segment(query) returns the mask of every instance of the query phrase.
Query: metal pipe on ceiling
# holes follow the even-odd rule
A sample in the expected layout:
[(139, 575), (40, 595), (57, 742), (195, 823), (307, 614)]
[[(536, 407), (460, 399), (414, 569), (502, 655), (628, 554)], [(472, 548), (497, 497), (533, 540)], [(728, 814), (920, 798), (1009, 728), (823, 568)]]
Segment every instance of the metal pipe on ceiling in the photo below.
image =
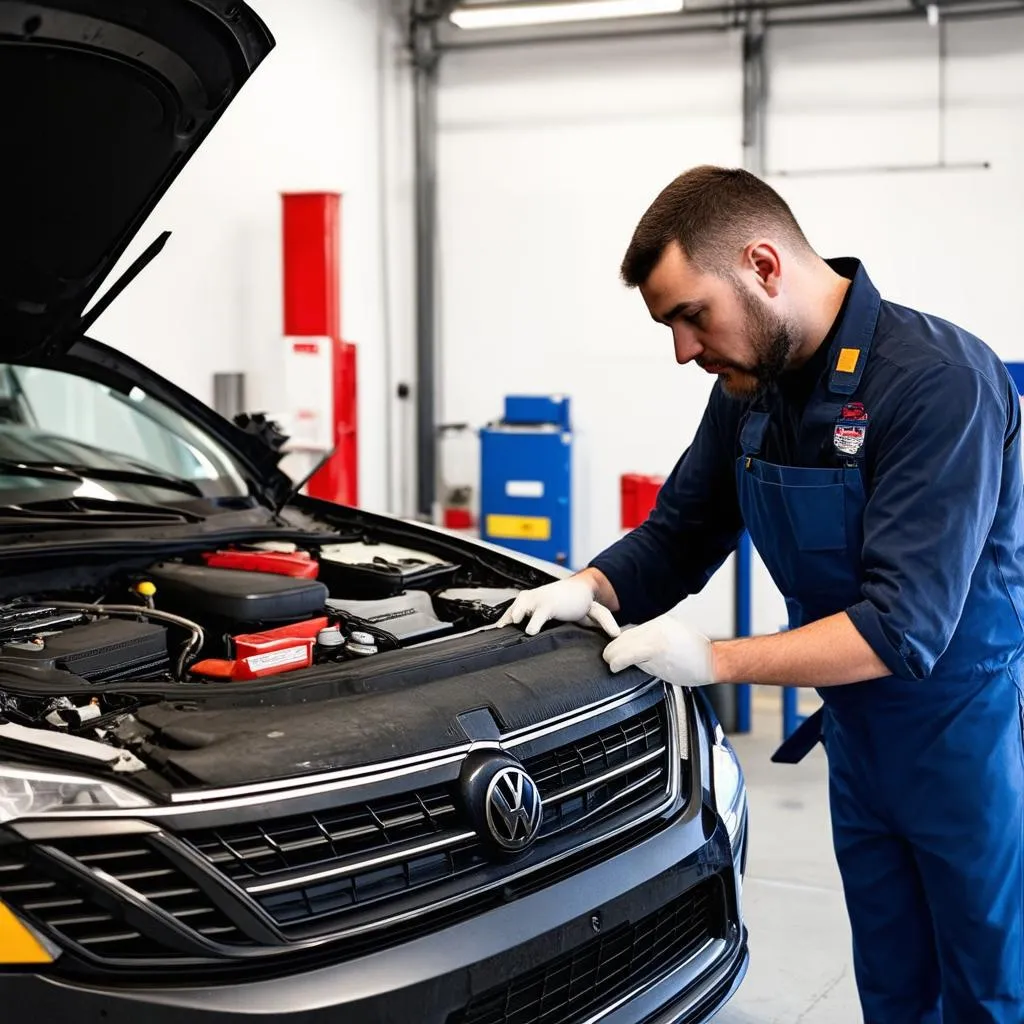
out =
[[(774, 28), (797, 27), (807, 27), (825, 25), (876, 22), (922, 21), (926, 15), (926, 10), (915, 9), (904, 11), (880, 12), (875, 14), (857, 13), (838, 14), (823, 20), (817, 18), (805, 16), (771, 19), (768, 24)], [(989, 6), (981, 6), (941, 11), (941, 19), (945, 22), (962, 22), (1007, 16), (1024, 16), (1024, 2), (1015, 1), (1010, 3), (996, 3)]]

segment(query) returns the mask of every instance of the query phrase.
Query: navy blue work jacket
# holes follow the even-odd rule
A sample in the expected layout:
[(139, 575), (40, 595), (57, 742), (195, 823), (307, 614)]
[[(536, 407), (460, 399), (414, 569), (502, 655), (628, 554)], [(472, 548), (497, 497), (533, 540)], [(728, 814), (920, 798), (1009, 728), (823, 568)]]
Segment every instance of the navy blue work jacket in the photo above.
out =
[[(991, 602), (1000, 627), (971, 639), (979, 671), (1017, 670), (1024, 647), (1024, 551), (1024, 515), (1019, 397), (1006, 367), (988, 346), (969, 333), (941, 319), (882, 300), (869, 355), (856, 396), (870, 418), (859, 460), (868, 498), (864, 516), (860, 600), (844, 610), (894, 676), (909, 680), (928, 677), (955, 636), (966, 601)], [(643, 622), (698, 592), (737, 545), (743, 526), (734, 476), (742, 425), (753, 401), (729, 397), (717, 382), (693, 441), (672, 470), (647, 521), (590, 562), (607, 576), (619, 596), (621, 622)], [(831, 267), (852, 281), (834, 328), (807, 365), (788, 373), (760, 400), (770, 419), (761, 458), (778, 465), (841, 466), (830, 425), (805, 423), (811, 404), (825, 401), (829, 373), (840, 350), (863, 330), (878, 293), (859, 260), (830, 260)]]

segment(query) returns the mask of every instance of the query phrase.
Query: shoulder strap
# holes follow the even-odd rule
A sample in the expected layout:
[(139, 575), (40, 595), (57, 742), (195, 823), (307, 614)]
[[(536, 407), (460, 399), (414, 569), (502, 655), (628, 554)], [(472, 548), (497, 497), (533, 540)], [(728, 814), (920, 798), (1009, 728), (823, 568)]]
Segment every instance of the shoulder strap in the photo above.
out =
[(881, 300), (876, 292), (870, 299), (860, 323), (856, 334), (847, 330), (840, 330), (838, 336), (833, 344), (830, 359), (832, 368), (829, 379), (828, 390), (833, 394), (848, 396), (853, 395), (859, 386), (867, 361), (877, 324)]
[(740, 433), (740, 442), (743, 456), (755, 456), (759, 454), (762, 448), (770, 414), (762, 410), (752, 409), (748, 413)]

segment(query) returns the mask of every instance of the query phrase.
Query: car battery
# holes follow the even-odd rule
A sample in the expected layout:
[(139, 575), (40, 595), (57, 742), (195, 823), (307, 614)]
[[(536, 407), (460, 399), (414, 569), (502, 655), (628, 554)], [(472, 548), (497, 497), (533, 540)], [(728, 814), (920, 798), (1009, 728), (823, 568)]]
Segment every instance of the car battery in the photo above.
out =
[(572, 467), (572, 436), (569, 398), (564, 396), (506, 396), (503, 419), (480, 429), (480, 539), (542, 559), (564, 565), (571, 565)]

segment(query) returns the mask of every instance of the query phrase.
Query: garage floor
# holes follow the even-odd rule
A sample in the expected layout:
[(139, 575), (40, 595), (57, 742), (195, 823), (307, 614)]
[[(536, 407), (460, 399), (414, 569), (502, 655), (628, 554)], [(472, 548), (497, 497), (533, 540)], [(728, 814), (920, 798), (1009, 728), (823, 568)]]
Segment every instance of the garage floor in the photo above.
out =
[(781, 735), (780, 696), (770, 690), (755, 696), (754, 729), (750, 735), (731, 737), (743, 763), (749, 789), (752, 832), (745, 897), (746, 916), (751, 938), (751, 963), (747, 978), (733, 1002), (715, 1021), (722, 1024), (847, 1024), (862, 1019), (853, 978), (850, 939), (840, 881), (831, 844), (827, 799), (827, 768), (821, 746), (797, 766), (773, 765), (769, 758)]

